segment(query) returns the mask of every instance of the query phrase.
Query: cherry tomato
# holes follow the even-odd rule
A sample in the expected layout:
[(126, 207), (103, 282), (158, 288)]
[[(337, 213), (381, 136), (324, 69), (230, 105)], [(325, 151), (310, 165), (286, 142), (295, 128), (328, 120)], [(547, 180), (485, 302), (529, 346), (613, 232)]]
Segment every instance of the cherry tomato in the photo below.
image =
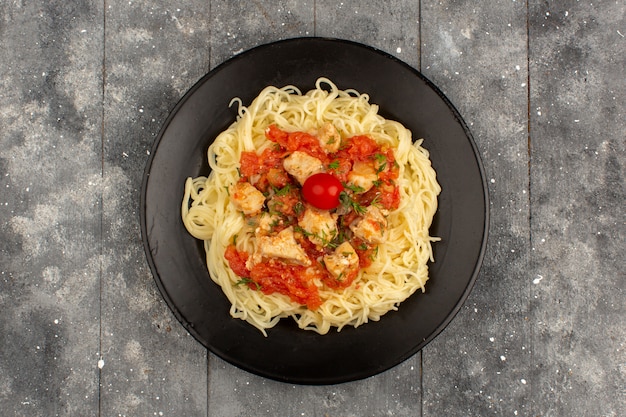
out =
[(305, 200), (316, 208), (328, 210), (335, 208), (340, 204), (340, 194), (343, 190), (343, 187), (341, 183), (337, 178), (330, 174), (324, 173), (317, 173), (307, 178), (302, 187), (302, 194)]

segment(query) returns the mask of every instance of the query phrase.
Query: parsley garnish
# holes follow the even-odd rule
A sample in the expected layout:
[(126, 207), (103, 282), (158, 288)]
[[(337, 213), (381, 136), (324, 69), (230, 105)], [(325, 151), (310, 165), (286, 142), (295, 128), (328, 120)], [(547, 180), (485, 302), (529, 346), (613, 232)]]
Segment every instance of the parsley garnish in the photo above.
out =
[(335, 170), (339, 168), (340, 164), (339, 160), (335, 160), (328, 164), (328, 168), (334, 170)]
[(343, 186), (351, 191), (356, 194), (358, 194), (364, 192), (365, 190), (364, 188), (357, 185), (350, 184), (348, 183), (344, 183)]
[(352, 198), (349, 194), (344, 191), (340, 192), (340, 199), (341, 205), (345, 208), (349, 210), (354, 210), (357, 214), (361, 215), (366, 212), (366, 207), (361, 205)]
[(246, 285), (251, 286), (249, 285), (254, 284), (256, 288), (256, 290), (260, 290), (261, 289), (261, 285), (255, 281), (249, 278), (243, 278), (234, 284), (237, 286), (242, 285)]
[(374, 261), (378, 254), (379, 247), (377, 246), (376, 246), (373, 252), (370, 254), (369, 259), (373, 261)]
[(304, 211), (305, 208), (303, 203), (300, 201), (299, 201), (294, 205), (293, 210), (296, 215), (297, 216)]
[(323, 247), (335, 248), (338, 246), (335, 241), (337, 237), (337, 231), (333, 230), (329, 235), (326, 230), (322, 230), (320, 234), (312, 233), (306, 230), (299, 226), (295, 226), (293, 230), (302, 234), (307, 237), (312, 237), (317, 240), (321, 242)]
[(385, 163), (387, 158), (386, 159), (386, 155), (380, 153), (376, 153), (374, 156), (376, 160), (379, 164)]
[(291, 187), (289, 183), (282, 188), (276, 190), (275, 193), (276, 196), (283, 196), (287, 195), (291, 191)]

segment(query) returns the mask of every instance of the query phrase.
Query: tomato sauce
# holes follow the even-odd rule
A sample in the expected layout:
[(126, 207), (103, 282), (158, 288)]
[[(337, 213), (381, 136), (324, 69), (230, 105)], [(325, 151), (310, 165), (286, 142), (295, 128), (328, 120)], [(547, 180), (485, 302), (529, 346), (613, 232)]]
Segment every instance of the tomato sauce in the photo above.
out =
[[(317, 137), (305, 132), (286, 132), (271, 124), (265, 133), (267, 139), (274, 142), (274, 146), (267, 148), (259, 154), (252, 152), (242, 152), (240, 162), (240, 181), (249, 181), (268, 197), (264, 205), (271, 214), (280, 216), (279, 225), (271, 227), (274, 233), (291, 226), (295, 227), (294, 237), (313, 264), (308, 267), (287, 263), (279, 259), (264, 259), (248, 270), (246, 264), (249, 253), (237, 251), (233, 244), (227, 247), (224, 255), (234, 273), (245, 279), (250, 289), (261, 291), (265, 294), (279, 293), (289, 296), (292, 301), (313, 310), (317, 309), (322, 303), (318, 288), (313, 281), (317, 279), (327, 287), (338, 291), (351, 285), (361, 269), (369, 267), (377, 255), (378, 247), (353, 236), (349, 225), (361, 215), (353, 206), (340, 206), (336, 209), (338, 233), (331, 244), (321, 247), (312, 242), (302, 229), (298, 230), (298, 220), (302, 215), (304, 204), (300, 186), (283, 167), (283, 159), (295, 151), (304, 152), (320, 160), (325, 168), (325, 172), (337, 178), (344, 188), (348, 188), (348, 176), (355, 162), (365, 162), (371, 164), (376, 170), (377, 179), (374, 186), (365, 193), (350, 188), (349, 199), (362, 209), (373, 204), (388, 210), (398, 209), (400, 202), (400, 191), (395, 182), (399, 175), (399, 168), (392, 149), (380, 146), (369, 136), (359, 135), (343, 139), (337, 152), (326, 154), (322, 148)], [(359, 258), (359, 270), (353, 270), (336, 278), (327, 271), (322, 261), (323, 256), (332, 253), (345, 239), (349, 239)]]
[(339, 179), (342, 183), (346, 183), (348, 180), (348, 175), (352, 168), (352, 164), (351, 160), (347, 159), (342, 159), (335, 156), (327, 165), (327, 171)]
[(287, 264), (276, 260), (269, 260), (255, 265), (250, 272), (250, 278), (260, 286), (260, 291), (267, 295), (277, 292), (289, 296), (291, 300), (301, 305), (306, 305), (308, 309), (313, 310), (317, 309), (322, 303), (318, 289), (313, 282), (315, 275), (308, 271), (307, 267)]
[(276, 194), (266, 203), (270, 213), (278, 213), (284, 216), (290, 217), (294, 217), (297, 215), (296, 210), (297, 205), (301, 200), (300, 194), (296, 188), (291, 188), (288, 192), (280, 195)]
[(345, 150), (349, 158), (353, 161), (366, 161), (380, 149), (379, 145), (371, 138), (364, 135), (354, 136), (355, 137), (350, 138), (347, 146)]
[(359, 266), (362, 270), (362, 268), (366, 268), (370, 266), (376, 254), (377, 248), (378, 247), (369, 245), (361, 239), (355, 238), (354, 241), (355, 246), (354, 246), (358, 256), (359, 256)]
[(318, 138), (306, 132), (294, 132), (288, 133), (281, 130), (274, 125), (271, 125), (266, 132), (266, 137), (270, 140), (278, 144), (283, 148), (290, 152), (299, 151), (304, 152), (325, 162), (328, 157), (321, 147)]
[(286, 154), (284, 150), (268, 148), (258, 155), (254, 152), (245, 151), (241, 153), (239, 171), (241, 176), (240, 181), (249, 181), (251, 178), (256, 177), (253, 185), (261, 191), (265, 192), (270, 185), (275, 187), (282, 188), (289, 182), (289, 177), (282, 165), (282, 161)]
[(327, 274), (324, 275), (323, 281), (329, 288), (337, 290), (346, 288), (350, 286), (358, 274), (358, 270), (355, 270), (350, 273), (346, 275), (335, 278)]
[(384, 183), (376, 187), (373, 188), (367, 192), (360, 195), (359, 194), (358, 201), (361, 205), (366, 206), (376, 203), (383, 208), (389, 210), (394, 210), (398, 208), (401, 200), (400, 191), (398, 186)]
[(241, 153), (240, 160), (240, 174), (243, 178), (247, 178), (261, 172), (261, 167), (262, 165), (259, 156), (254, 152), (245, 151)]
[(247, 252), (243, 251), (238, 251), (234, 245), (229, 245), (226, 249), (224, 256), (228, 262), (230, 267), (235, 274), (243, 278), (250, 278), (250, 272), (246, 266), (246, 262), (249, 256)]

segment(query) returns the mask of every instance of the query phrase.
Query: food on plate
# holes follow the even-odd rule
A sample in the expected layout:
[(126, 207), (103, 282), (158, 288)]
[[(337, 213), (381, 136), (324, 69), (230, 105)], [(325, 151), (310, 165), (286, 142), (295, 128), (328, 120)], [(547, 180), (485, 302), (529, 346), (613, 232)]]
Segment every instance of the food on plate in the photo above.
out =
[(181, 213), (185, 227), (192, 236), (203, 241), (209, 272), (231, 303), (231, 316), (248, 321), (265, 334), (283, 318), (291, 317), (300, 328), (325, 334), (333, 327), (358, 326), (394, 310), (418, 289), (424, 291), (428, 275), (428, 262), (433, 260), (432, 243), (439, 239), (428, 234), (435, 213), (440, 187), (421, 139), (413, 142), (411, 132), (398, 122), (384, 118), (378, 114), (378, 106), (369, 102), (369, 96), (353, 90), (341, 90), (328, 79), (320, 78), (312, 90), (304, 94), (294, 86), (265, 88), (247, 107), (237, 98), (238, 116), (235, 122), (217, 137), (208, 149), (209, 177), (187, 178)]

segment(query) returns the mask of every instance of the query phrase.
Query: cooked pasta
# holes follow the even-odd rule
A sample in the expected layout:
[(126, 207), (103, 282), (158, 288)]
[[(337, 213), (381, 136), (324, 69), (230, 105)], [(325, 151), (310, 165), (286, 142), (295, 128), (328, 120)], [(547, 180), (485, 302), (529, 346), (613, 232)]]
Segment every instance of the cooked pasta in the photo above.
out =
[[(428, 261), (433, 261), (432, 243), (439, 239), (428, 234), (436, 209), (440, 187), (421, 139), (413, 142), (411, 132), (398, 122), (386, 119), (378, 114), (378, 106), (369, 102), (369, 95), (352, 90), (340, 90), (327, 78), (319, 78), (313, 90), (305, 93), (293, 86), (265, 88), (247, 107), (237, 98), (231, 104), (238, 105), (238, 117), (230, 127), (218, 135), (208, 150), (209, 177), (187, 178), (181, 212), (184, 225), (190, 234), (204, 242), (208, 269), (212, 280), (220, 286), (231, 304), (230, 315), (248, 322), (265, 334), (283, 318), (291, 317), (300, 328), (325, 334), (333, 327), (339, 331), (345, 326), (356, 326), (378, 320), (418, 290), (424, 291), (428, 275)], [(320, 172), (340, 181), (339, 206), (324, 210), (311, 198), (304, 198), (307, 179)], [(268, 283), (265, 278), (278, 270), (285, 280), (307, 276), (308, 281), (294, 290), (292, 283)], [(366, 230), (366, 220), (379, 237)]]

